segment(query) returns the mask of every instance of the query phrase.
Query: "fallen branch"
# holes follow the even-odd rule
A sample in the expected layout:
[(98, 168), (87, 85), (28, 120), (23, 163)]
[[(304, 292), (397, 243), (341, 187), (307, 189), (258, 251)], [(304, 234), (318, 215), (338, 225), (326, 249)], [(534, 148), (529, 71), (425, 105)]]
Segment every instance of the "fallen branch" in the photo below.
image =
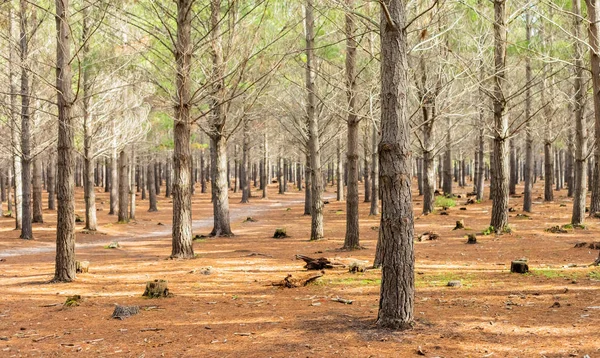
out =
[(295, 277), (291, 274), (289, 274), (282, 280), (277, 282), (273, 282), (271, 286), (278, 286), (288, 288), (294, 288), (306, 286), (309, 283), (324, 275), (323, 270), (321, 272), (303, 276), (299, 277)]
[(140, 331), (140, 332), (155, 331), (155, 332), (164, 330), (164, 328), (142, 328)]
[(306, 265), (304, 267), (309, 270), (317, 270), (330, 269), (334, 268), (333, 264), (326, 258), (322, 257), (317, 259), (302, 255), (296, 255), (296, 259), (300, 259), (304, 261), (305, 261)]
[(331, 301), (337, 302), (345, 304), (352, 304), (353, 302), (353, 300), (343, 299), (344, 298), (335, 297), (337, 298), (332, 298)]

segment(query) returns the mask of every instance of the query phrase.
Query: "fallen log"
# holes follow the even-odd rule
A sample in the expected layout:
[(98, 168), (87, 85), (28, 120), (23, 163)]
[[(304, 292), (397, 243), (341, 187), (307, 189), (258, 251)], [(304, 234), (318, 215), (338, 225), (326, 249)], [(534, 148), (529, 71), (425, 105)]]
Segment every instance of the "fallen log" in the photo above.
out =
[(306, 265), (303, 267), (309, 270), (317, 270), (330, 269), (334, 268), (334, 267), (331, 261), (326, 258), (322, 257), (317, 259), (302, 255), (296, 255), (296, 259), (300, 259), (304, 261), (305, 261)]
[(303, 287), (324, 275), (323, 271), (319, 272), (301, 276), (293, 276), (292, 274), (288, 274), (283, 280), (277, 282), (273, 282), (271, 286), (277, 286), (287, 288), (292, 288)]

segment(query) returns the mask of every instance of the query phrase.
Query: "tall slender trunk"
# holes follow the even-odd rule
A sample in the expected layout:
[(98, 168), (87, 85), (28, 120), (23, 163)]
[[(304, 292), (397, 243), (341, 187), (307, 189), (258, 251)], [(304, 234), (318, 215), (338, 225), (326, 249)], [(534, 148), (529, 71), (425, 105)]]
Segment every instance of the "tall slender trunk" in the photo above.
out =
[(128, 167), (129, 177), (129, 184), (130, 182), (129, 191), (129, 220), (135, 220), (136, 216), (136, 183), (139, 181), (135, 180), (136, 178), (136, 154), (134, 146), (132, 146), (130, 163)]
[(48, 160), (47, 177), (47, 182), (48, 204), (48, 210), (56, 210), (56, 194), (55, 190), (56, 186), (55, 178), (56, 172), (56, 163), (55, 154), (51, 153)]
[(505, 66), (506, 58), (507, 35), (506, 18), (506, 4), (504, 0), (494, 0), (495, 21), (494, 22), (494, 44), (495, 42), (494, 54), (495, 72), (493, 78), (494, 82), (493, 97), (494, 125), (494, 193), (491, 220), (490, 224), (497, 232), (501, 232), (508, 224), (509, 181), (507, 156), (508, 152), (507, 144), (508, 130), (508, 118), (506, 114), (506, 101), (505, 97), (506, 87), (506, 70)]
[[(347, 170), (348, 180), (346, 204), (346, 231), (343, 249), (350, 250), (360, 248), (359, 237), (359, 193), (358, 186), (359, 174), (358, 161), (359, 157), (358, 150), (359, 128), (359, 118), (356, 112), (356, 73), (355, 75), (357, 42), (354, 36), (355, 30), (355, 25), (353, 16), (350, 12), (346, 12), (345, 18), (346, 46), (346, 58), (345, 62), (346, 76), (346, 94), (348, 105), (348, 116), (347, 120), (348, 124), (347, 135)], [(353, 5), (353, 0), (346, 0), (346, 5), (351, 9)]]
[(307, 151), (306, 157), (305, 172), (305, 185), (306, 189), (305, 190), (304, 215), (311, 215), (312, 205), (311, 207), (312, 199), (312, 182), (310, 166), (310, 155)]
[[(532, 81), (531, 57), (528, 54), (525, 61), (526, 80), (527, 86), (526, 90), (525, 109), (526, 131), (526, 148), (525, 171), (525, 181), (524, 194), (523, 211), (528, 212), (532, 211), (533, 184), (535, 176), (534, 172), (533, 133), (533, 128), (531, 114), (531, 104), (532, 100), (531, 93), (531, 86), (529, 85)], [(531, 16), (528, 11), (526, 14), (526, 36), (527, 46), (530, 46), (531, 40)]]
[[(588, 33), (590, 48), (590, 57), (592, 77), (595, 126), (594, 125), (596, 143), (600, 143), (600, 51), (600, 32), (598, 22), (600, 19), (600, 0), (586, 0), (589, 23)], [(590, 215), (600, 211), (600, 145), (596, 145), (594, 155), (593, 178), (592, 195), (590, 209)]]
[(22, 217), (21, 238), (27, 240), (33, 239), (31, 202), (32, 200), (31, 173), (32, 155), (31, 157), (30, 102), (28, 45), (30, 40), (28, 35), (27, 12), (27, 4), (26, 0), (20, 0), (20, 49), (21, 71), (21, 144), (22, 170), (21, 174), (22, 190), (22, 202), (21, 209)]
[(241, 203), (249, 203), (250, 193), (251, 189), (250, 185), (249, 166), (249, 160), (250, 140), (249, 136), (250, 124), (249, 120), (245, 117), (243, 127), (243, 134), (242, 155), (241, 176), (242, 192), (242, 196)]
[(42, 194), (43, 190), (42, 179), (42, 165), (41, 160), (38, 155), (33, 161), (33, 212), (32, 223), (43, 223), (43, 213)]
[(365, 126), (364, 134), (363, 138), (364, 156), (363, 164), (364, 163), (363, 173), (364, 189), (365, 193), (364, 194), (364, 202), (371, 202), (371, 181), (369, 165), (369, 152), (368, 143), (369, 141), (368, 128), (369, 127)]
[[(587, 128), (584, 115), (585, 92), (583, 74), (584, 69), (583, 56), (583, 47), (580, 41), (574, 41), (575, 60), (574, 67), (574, 91), (575, 139), (575, 163), (574, 191), (573, 206), (571, 222), (574, 225), (582, 225), (584, 221), (585, 217), (586, 196), (587, 192), (586, 184), (587, 142)], [(581, 38), (581, 0), (573, 0), (572, 7), (574, 23), (574, 34), (578, 39)]]
[(172, 171), (171, 173), (172, 166), (170, 161), (166, 161), (165, 164), (165, 197), (169, 199), (172, 195)]
[(448, 131), (446, 137), (445, 151), (443, 157), (443, 183), (442, 188), (445, 195), (452, 195), (452, 183), (453, 185), (452, 176), (453, 167), (452, 164), (452, 150), (451, 146), (452, 142), (451, 131), (451, 122), (450, 118), (447, 118), (447, 123)]
[(269, 164), (268, 161), (268, 145), (267, 132), (265, 131), (263, 138), (263, 155), (262, 168), (263, 168), (261, 180), (262, 192), (262, 198), (264, 199), (268, 198), (268, 182), (269, 184), (268, 169)]
[(369, 215), (379, 215), (379, 168), (378, 141), (379, 137), (376, 125), (373, 122), (372, 127), (372, 159), (371, 172), (372, 182), (371, 191), (372, 189), (370, 211)]
[(155, 177), (154, 164), (152, 160), (147, 164), (147, 184), (149, 196), (149, 212), (154, 212), (158, 211), (157, 208), (157, 198), (155, 182)]
[(518, 166), (517, 161), (516, 150), (514, 142), (514, 139), (510, 139), (509, 142), (510, 161), (509, 162), (509, 195), (516, 195), (516, 186), (518, 179)]
[(383, 255), (379, 310), (377, 322), (378, 327), (397, 329), (409, 329), (412, 325), (413, 318), (415, 285), (414, 278), (414, 222), (412, 205), (410, 172), (411, 157), (409, 121), (407, 117), (407, 95), (408, 87), (407, 72), (408, 68), (407, 53), (406, 15), (405, 2), (401, 0), (383, 0), (380, 31), (381, 41), (381, 130), (382, 136), (379, 146), (380, 170), (382, 201), (382, 216), (380, 226), (380, 237)]
[[(84, 190), (85, 212), (85, 229), (89, 231), (97, 231), (97, 223), (95, 197), (95, 191), (93, 179), (94, 155), (92, 145), (93, 145), (91, 120), (89, 110), (91, 95), (91, 90), (90, 71), (87, 65), (83, 69), (82, 78), (83, 76), (83, 91), (82, 96), (83, 108), (83, 125), (84, 153), (83, 157), (84, 161)], [(84, 6), (83, 10), (82, 42), (84, 44), (82, 48), (82, 56), (86, 65), (89, 60), (89, 45), (88, 41), (90, 36), (88, 22), (89, 8)]]
[(118, 178), (119, 180), (118, 171), (118, 158), (116, 146), (112, 149), (112, 155), (110, 165), (111, 178), (110, 183), (110, 193), (109, 198), (110, 206), (109, 215), (114, 215), (118, 210), (118, 189), (119, 185)]
[(118, 190), (119, 194), (118, 217), (118, 222), (125, 223), (129, 221), (128, 213), (128, 206), (129, 202), (128, 197), (129, 186), (128, 165), (128, 161), (127, 154), (125, 148), (120, 151), (119, 156), (118, 175), (119, 173), (119, 186)]
[(310, 155), (311, 199), (311, 228), (310, 241), (322, 239), (324, 237), (323, 230), (323, 180), (321, 164), (321, 154), (318, 119), (316, 109), (315, 79), (316, 73), (314, 54), (315, 36), (314, 31), (313, 0), (306, 0), (305, 14), (306, 32), (306, 79), (307, 101), (308, 147)]
[(342, 141), (340, 135), (337, 140), (337, 149), (336, 180), (337, 186), (336, 197), (337, 201), (344, 201), (344, 191), (343, 178), (344, 174), (343, 172), (342, 149)]
[(22, 178), (21, 143), (19, 138), (20, 126), (18, 119), (18, 92), (16, 83), (17, 77), (17, 60), (14, 55), (18, 53), (17, 49), (10, 46), (14, 40), (13, 32), (14, 24), (14, 17), (11, 13), (11, 5), (8, 8), (8, 33), (6, 37), (10, 39), (9, 46), (9, 75), (10, 97), (10, 119), (11, 141), (11, 151), (13, 175), (14, 180), (9, 185), (13, 187), (14, 197), (14, 207), (15, 229), (21, 229), (22, 223)]
[(58, 111), (58, 146), (57, 196), (58, 200), (56, 244), (56, 256), (54, 282), (69, 282), (75, 279), (76, 272), (75, 267), (75, 226), (74, 197), (74, 137), (72, 112), (73, 96), (71, 88), (72, 84), (72, 79), (70, 63), (71, 57), (70, 49), (71, 45), (71, 29), (69, 23), (69, 0), (55, 0), (56, 10), (55, 14), (57, 34), (56, 80)]

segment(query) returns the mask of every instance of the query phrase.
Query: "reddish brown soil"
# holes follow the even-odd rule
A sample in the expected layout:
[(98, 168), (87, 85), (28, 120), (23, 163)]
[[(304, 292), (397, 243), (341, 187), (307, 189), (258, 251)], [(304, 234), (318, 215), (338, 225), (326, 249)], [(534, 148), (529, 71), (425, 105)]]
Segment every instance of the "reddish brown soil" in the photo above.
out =
[[(158, 213), (147, 213), (147, 202), (137, 201), (137, 222), (117, 225), (115, 216), (108, 216), (106, 193), (98, 192), (100, 234), (77, 234), (77, 258), (91, 261), (90, 273), (81, 275), (71, 284), (49, 284), (53, 276), (55, 212), (44, 211), (46, 224), (34, 224), (35, 241), (21, 241), (11, 218), (0, 218), (1, 295), (0, 300), (0, 357), (45, 357), (90, 356), (109, 357), (404, 357), (419, 356), (418, 350), (428, 357), (600, 357), (600, 325), (599, 269), (587, 266), (599, 255), (595, 250), (573, 247), (579, 241), (600, 241), (598, 219), (587, 219), (588, 229), (553, 235), (543, 230), (550, 226), (569, 223), (571, 203), (564, 192), (557, 192), (555, 203), (535, 205), (530, 219), (517, 217), (522, 199), (510, 199), (518, 212), (511, 213), (512, 235), (478, 236), (478, 245), (465, 245), (466, 234), (480, 232), (489, 224), (490, 202), (465, 206), (467, 211), (459, 210), (466, 199), (457, 199), (458, 206), (449, 209), (449, 215), (416, 216), (416, 234), (432, 230), (442, 237), (437, 241), (416, 242), (416, 324), (413, 330), (402, 332), (378, 331), (374, 326), (378, 307), (379, 269), (353, 275), (343, 268), (330, 270), (313, 285), (289, 290), (270, 286), (272, 282), (283, 279), (288, 273), (303, 273), (303, 262), (294, 259), (295, 254), (322, 256), (348, 263), (355, 259), (372, 262), (376, 243), (378, 219), (368, 216), (368, 204), (361, 203), (361, 241), (366, 249), (354, 252), (341, 252), (345, 228), (345, 203), (332, 202), (325, 206), (325, 241), (308, 242), (310, 220), (303, 214), (303, 193), (294, 191), (282, 196), (272, 188), (269, 201), (254, 198), (250, 204), (238, 204), (241, 196), (231, 193), (232, 224), (236, 237), (198, 240), (193, 247), (199, 258), (185, 261), (167, 260), (170, 253), (171, 200), (160, 197)], [(194, 195), (195, 233), (206, 234), (211, 231), (211, 206), (207, 193)], [(149, 300), (141, 297), (147, 280), (167, 279), (173, 298)], [(124, 320), (110, 319), (115, 304), (142, 306), (140, 314)], [(532, 273), (524, 275), (509, 273), (510, 261), (527, 256)], [(62, 308), (67, 295), (79, 294), (85, 298), (79, 307)], [(279, 240), (271, 238), (276, 228), (285, 227), (290, 238)], [(464, 219), (468, 230), (451, 230), (458, 219)], [(355, 300), (350, 306), (330, 300), (336, 297)], [(462, 288), (446, 287), (449, 280), (462, 280)], [(83, 216), (82, 192), (78, 191), (78, 213)], [(121, 249), (105, 249), (112, 240), (121, 243)], [(421, 212), (421, 198), (415, 196), (415, 214)], [(199, 272), (205, 267), (213, 267), (210, 276)], [(258, 222), (242, 222), (250, 215)], [(326, 195), (333, 197), (333, 187)]]

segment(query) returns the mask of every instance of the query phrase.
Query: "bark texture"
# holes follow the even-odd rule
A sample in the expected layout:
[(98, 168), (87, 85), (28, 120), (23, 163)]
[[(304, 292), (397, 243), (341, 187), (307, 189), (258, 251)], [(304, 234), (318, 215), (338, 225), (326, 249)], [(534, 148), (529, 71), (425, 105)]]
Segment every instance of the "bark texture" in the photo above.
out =
[(414, 305), (414, 249), (413, 245), (414, 223), (411, 195), (411, 169), (410, 130), (407, 115), (407, 94), (408, 88), (407, 71), (408, 67), (407, 54), (406, 13), (405, 2), (401, 0), (383, 0), (380, 31), (381, 41), (381, 130), (382, 136), (379, 144), (380, 178), (382, 201), (382, 216), (380, 226), (380, 241), (382, 256), (382, 276), (377, 326), (394, 329), (407, 329), (412, 326)]

